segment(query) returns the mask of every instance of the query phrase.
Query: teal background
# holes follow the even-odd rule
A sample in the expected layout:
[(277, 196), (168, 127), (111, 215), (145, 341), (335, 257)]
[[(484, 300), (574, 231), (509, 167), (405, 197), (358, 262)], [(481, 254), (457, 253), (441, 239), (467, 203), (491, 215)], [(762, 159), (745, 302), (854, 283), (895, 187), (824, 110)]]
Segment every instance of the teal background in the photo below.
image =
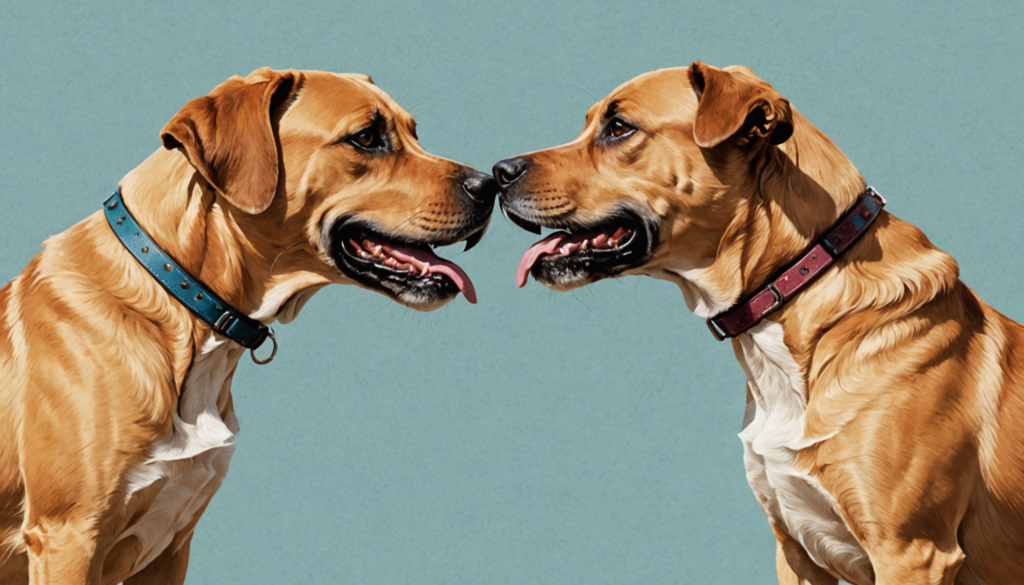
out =
[[(609, 280), (571, 294), (555, 294), (534, 282), (517, 291), (513, 277), (518, 259), (535, 238), (498, 216), (487, 238), (469, 254), (446, 250), (474, 277), (481, 304), (471, 307), (461, 297), (435, 314), (418, 314), (354, 286), (321, 291), (293, 324), (277, 328), (282, 346), (277, 362), (264, 368), (240, 361), (233, 394), (242, 428), (230, 475), (200, 523), (194, 539), (189, 583), (475, 584), (775, 583), (772, 533), (744, 478), (739, 432), (744, 402), (744, 377), (728, 345), (715, 342), (672, 285), (648, 279)], [(586, 107), (634, 75), (699, 59), (715, 65), (746, 64), (775, 86), (837, 143), (890, 202), (891, 212), (914, 223), (959, 260), (963, 279), (995, 307), (1023, 321), (1021, 111), (1024, 4), (1017, 2), (835, 2), (806, 5), (794, 2), (374, 2), (248, 3), (226, 0), (204, 3), (6, 2), (0, 12), (0, 202), (0, 280), (9, 281), (39, 250), (39, 242), (94, 212), (119, 179), (160, 145), (157, 133), (180, 106), (227, 78), (265, 65), (366, 73), (415, 115), (427, 150), (485, 169), (504, 157), (569, 141), (582, 129)]]

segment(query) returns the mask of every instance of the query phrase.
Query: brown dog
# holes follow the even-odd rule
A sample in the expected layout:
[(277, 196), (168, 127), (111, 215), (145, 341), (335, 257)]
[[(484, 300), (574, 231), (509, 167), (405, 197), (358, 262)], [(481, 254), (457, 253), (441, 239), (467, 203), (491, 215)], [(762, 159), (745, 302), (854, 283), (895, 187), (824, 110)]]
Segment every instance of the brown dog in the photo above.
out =
[[(237, 430), (229, 384), (243, 348), (217, 333), (169, 295), (117, 239), (100, 212), (47, 241), (46, 247), (0, 295), (0, 582), (42, 585), (182, 583), (194, 526), (227, 472)], [(315, 291), (330, 283), (351, 283), (382, 292), (410, 307), (427, 310), (441, 306), (462, 291), (473, 301), (472, 285), (461, 269), (431, 253), (430, 246), (478, 240), (487, 224), (498, 188), (492, 177), (425, 152), (417, 142), (413, 119), (365, 76), (261, 69), (244, 79), (235, 77), (185, 106), (162, 130), (164, 146), (120, 181), (124, 203), (145, 230), (182, 267), (236, 309), (264, 323), (291, 320)]]
[[(748, 480), (769, 519), (777, 540), (777, 568), (780, 583), (836, 584), (838, 578), (858, 585), (1024, 583), (1024, 336), (1024, 328), (990, 308), (959, 280), (956, 261), (933, 246), (917, 228), (882, 211), (858, 241), (785, 305), (732, 341), (735, 354), (748, 376), (747, 407), (742, 434)], [(529, 273), (552, 289), (569, 290), (606, 277), (640, 273), (677, 283), (690, 309), (704, 318), (719, 315), (764, 286), (847, 215), (865, 189), (865, 181), (841, 151), (770, 86), (744, 67), (717, 69), (698, 62), (689, 67), (656, 71), (627, 82), (589, 110), (584, 132), (572, 143), (499, 162), (493, 171), (503, 188), (500, 204), (508, 217), (526, 229), (567, 228), (530, 248), (519, 267), (519, 283), (524, 284)]]

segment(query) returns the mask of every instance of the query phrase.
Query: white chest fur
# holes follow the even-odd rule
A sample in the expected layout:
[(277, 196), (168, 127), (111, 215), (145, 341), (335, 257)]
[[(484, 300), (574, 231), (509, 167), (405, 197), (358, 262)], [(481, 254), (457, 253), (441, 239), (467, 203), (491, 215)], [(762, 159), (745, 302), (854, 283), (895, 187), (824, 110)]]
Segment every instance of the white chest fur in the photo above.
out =
[(767, 319), (738, 338), (742, 351), (741, 363), (748, 376), (748, 386), (754, 399), (747, 405), (743, 429), (739, 435), (744, 445), (744, 458), (748, 481), (770, 520), (799, 542), (813, 561), (838, 577), (857, 585), (872, 583), (870, 561), (839, 514), (837, 501), (812, 475), (797, 466), (798, 452), (822, 439), (804, 437), (806, 402), (805, 384), (799, 368), (784, 342), (782, 326)]
[(185, 529), (214, 494), (227, 474), (230, 458), (234, 450), (234, 436), (239, 429), (233, 411), (221, 419), (219, 404), (227, 398), (231, 373), (244, 350), (224, 338), (212, 339), (207, 341), (194, 361), (185, 381), (178, 413), (173, 414), (173, 432), (166, 440), (152, 446), (149, 460), (130, 469), (127, 474), (129, 502), (136, 492), (162, 480), (158, 494), (140, 519), (121, 535), (120, 539), (135, 535), (142, 542), (142, 551), (134, 566), (136, 570), (146, 566), (170, 544), (177, 533)]

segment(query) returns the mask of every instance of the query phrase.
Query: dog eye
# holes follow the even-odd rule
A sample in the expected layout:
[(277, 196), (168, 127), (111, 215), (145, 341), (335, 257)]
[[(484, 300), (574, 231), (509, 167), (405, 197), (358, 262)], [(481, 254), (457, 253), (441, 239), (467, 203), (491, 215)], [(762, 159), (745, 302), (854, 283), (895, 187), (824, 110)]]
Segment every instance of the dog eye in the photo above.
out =
[(363, 131), (358, 134), (355, 138), (356, 140), (361, 146), (369, 148), (373, 144), (374, 140), (373, 134), (367, 131)]
[(607, 135), (612, 138), (622, 138), (635, 132), (636, 128), (626, 123), (619, 119), (613, 119), (608, 125), (606, 131)]
[(371, 126), (363, 129), (346, 137), (345, 141), (363, 150), (374, 150), (384, 146), (384, 142), (380, 134), (380, 130), (375, 126)]

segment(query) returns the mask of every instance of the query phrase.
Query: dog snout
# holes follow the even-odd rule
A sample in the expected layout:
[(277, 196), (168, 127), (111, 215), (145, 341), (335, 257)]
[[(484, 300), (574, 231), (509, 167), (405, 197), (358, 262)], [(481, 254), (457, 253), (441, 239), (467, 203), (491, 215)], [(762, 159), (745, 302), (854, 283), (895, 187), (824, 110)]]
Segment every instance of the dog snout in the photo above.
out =
[(485, 173), (477, 171), (471, 171), (463, 181), (462, 185), (465, 192), (475, 204), (483, 206), (491, 206), (499, 191), (499, 186), (495, 179)]
[(493, 170), (494, 176), (501, 188), (506, 188), (514, 183), (524, 175), (527, 167), (526, 160), (522, 158), (509, 158), (501, 161), (494, 165)]

